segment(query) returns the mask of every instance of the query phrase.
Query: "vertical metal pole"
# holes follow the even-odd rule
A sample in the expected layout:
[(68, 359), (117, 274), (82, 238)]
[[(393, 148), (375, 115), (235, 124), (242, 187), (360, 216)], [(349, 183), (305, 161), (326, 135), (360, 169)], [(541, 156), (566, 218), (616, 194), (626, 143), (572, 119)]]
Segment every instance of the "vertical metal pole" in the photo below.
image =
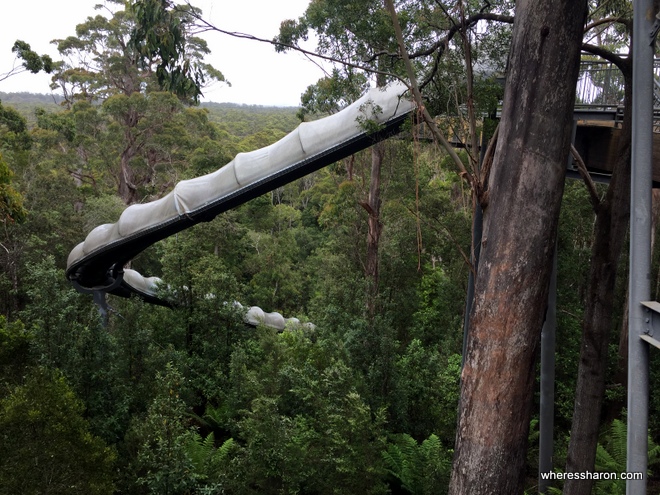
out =
[(552, 461), (553, 451), (554, 413), (555, 389), (555, 363), (556, 329), (557, 325), (556, 314), (557, 272), (557, 256), (558, 247), (556, 242), (553, 258), (553, 265), (550, 282), (546, 315), (541, 337), (541, 381), (540, 385), (539, 458), (539, 493), (545, 494), (550, 484), (550, 480), (542, 478), (541, 473), (552, 472), (553, 468)]
[(628, 386), (627, 472), (643, 473), (642, 480), (627, 480), (625, 492), (629, 495), (642, 495), (646, 493), (646, 484), (648, 440), (649, 366), (648, 345), (640, 337), (645, 331), (647, 315), (640, 302), (650, 300), (651, 256), (651, 217), (653, 93), (653, 50), (650, 37), (654, 22), (653, 0), (634, 0), (633, 37), (633, 107), (630, 238)]

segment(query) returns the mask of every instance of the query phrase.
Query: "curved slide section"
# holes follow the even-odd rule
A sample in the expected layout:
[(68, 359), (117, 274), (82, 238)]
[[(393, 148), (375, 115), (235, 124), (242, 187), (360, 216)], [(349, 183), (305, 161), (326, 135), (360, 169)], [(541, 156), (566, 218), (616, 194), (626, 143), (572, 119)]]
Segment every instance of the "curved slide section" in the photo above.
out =
[[(158, 200), (149, 203), (132, 205), (125, 209), (116, 223), (98, 226), (89, 233), (85, 240), (73, 249), (68, 258), (66, 276), (79, 291), (86, 292), (100, 291), (127, 297), (133, 292), (151, 303), (167, 304), (157, 296), (157, 286), (160, 280), (154, 277), (146, 278), (133, 270), (123, 269), (124, 265), (139, 253), (154, 243), (198, 223), (211, 220), (221, 213), (350, 155), (398, 132), (413, 108), (412, 102), (405, 96), (407, 89), (402, 83), (395, 83), (383, 89), (372, 89), (361, 98), (338, 113), (316, 121), (303, 123), (288, 135), (270, 146), (246, 153), (240, 153), (230, 162), (213, 173), (178, 183), (170, 193)], [(267, 314), (257, 308), (253, 312), (265, 323)], [(279, 315), (272, 317), (279, 322), (269, 326), (280, 327)], [(363, 125), (365, 121), (379, 125)]]

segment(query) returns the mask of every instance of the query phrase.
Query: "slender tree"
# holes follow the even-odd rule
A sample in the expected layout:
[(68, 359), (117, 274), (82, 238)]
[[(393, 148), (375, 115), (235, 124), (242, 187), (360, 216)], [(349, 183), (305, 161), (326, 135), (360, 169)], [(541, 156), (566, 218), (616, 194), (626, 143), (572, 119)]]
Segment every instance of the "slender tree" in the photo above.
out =
[[(602, 408), (605, 392), (610, 332), (613, 322), (615, 284), (619, 259), (623, 248), (629, 221), (630, 191), (630, 170), (632, 127), (632, 57), (621, 57), (602, 47), (588, 44), (584, 48), (609, 61), (622, 72), (624, 84), (624, 117), (617, 143), (618, 147), (610, 184), (603, 199), (599, 200), (592, 183), (590, 186), (593, 209), (596, 216), (588, 285), (582, 329), (582, 336), (570, 440), (566, 464), (566, 472), (581, 472), (594, 471)], [(568, 479), (564, 487), (565, 493), (587, 495), (592, 491), (593, 479)], [(626, 30), (630, 29), (630, 22), (625, 19), (625, 8), (616, 24)], [(612, 17), (605, 25), (610, 27), (614, 21)]]

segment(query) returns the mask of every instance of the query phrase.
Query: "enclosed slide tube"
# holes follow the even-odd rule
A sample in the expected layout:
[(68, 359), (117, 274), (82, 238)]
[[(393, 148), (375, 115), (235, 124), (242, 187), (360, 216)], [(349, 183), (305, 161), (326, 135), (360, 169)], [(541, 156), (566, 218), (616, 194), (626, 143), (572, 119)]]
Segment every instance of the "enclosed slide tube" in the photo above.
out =
[[(413, 109), (413, 104), (406, 95), (407, 87), (400, 83), (394, 83), (382, 89), (375, 88), (338, 113), (316, 121), (303, 123), (293, 131), (272, 145), (247, 153), (240, 153), (230, 162), (215, 172), (189, 180), (180, 181), (170, 193), (158, 200), (144, 204), (135, 204), (126, 208), (116, 223), (100, 225), (91, 231), (84, 241), (73, 249), (68, 258), (66, 276), (80, 292), (95, 294), (109, 293), (129, 298), (133, 292), (152, 304), (168, 304), (158, 296), (158, 285), (161, 281), (156, 277), (145, 278), (135, 270), (125, 269), (124, 265), (142, 251), (156, 242), (201, 222), (210, 221), (221, 213), (339, 160), (397, 133)], [(259, 322), (280, 329), (286, 325), (286, 320), (278, 313), (264, 313), (261, 309), (254, 307), (248, 310), (247, 321), (252, 324)]]

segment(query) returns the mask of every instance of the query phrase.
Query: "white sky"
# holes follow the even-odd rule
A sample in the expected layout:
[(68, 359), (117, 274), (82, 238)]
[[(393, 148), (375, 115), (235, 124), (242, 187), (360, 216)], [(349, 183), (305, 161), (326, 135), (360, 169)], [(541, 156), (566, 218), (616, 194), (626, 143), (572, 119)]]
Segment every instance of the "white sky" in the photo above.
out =
[[(206, 88), (204, 101), (227, 102), (263, 105), (299, 106), (301, 92), (324, 75), (320, 69), (300, 53), (276, 53), (272, 45), (255, 41), (238, 39), (216, 32), (203, 34), (212, 52), (206, 61), (222, 72), (232, 87), (221, 84)], [(15, 62), (11, 48), (16, 38), (25, 41), (39, 54), (47, 53), (58, 61), (59, 55), (50, 40), (75, 35), (75, 26), (96, 13), (94, 6), (103, 0), (67, 0), (60, 2), (49, 0), (3, 0), (0, 9), (0, 74), (7, 73)], [(224, 30), (248, 33), (261, 38), (271, 39), (277, 34), (281, 20), (297, 19), (304, 11), (311, 0), (192, 0), (192, 5), (202, 8), (205, 19)], [(49, 93), (50, 75), (23, 73), (0, 82), (0, 92), (16, 92)]]

